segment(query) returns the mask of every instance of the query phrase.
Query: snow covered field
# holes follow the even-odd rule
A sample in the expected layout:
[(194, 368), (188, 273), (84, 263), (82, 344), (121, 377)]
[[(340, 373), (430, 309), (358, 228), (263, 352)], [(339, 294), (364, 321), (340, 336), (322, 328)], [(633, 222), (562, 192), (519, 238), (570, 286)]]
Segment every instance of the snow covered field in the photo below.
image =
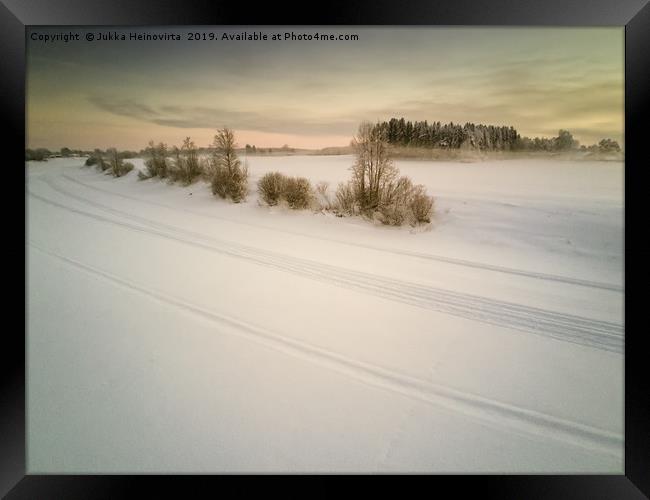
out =
[(253, 189), (247, 203), (236, 205), (215, 198), (205, 183), (181, 188), (156, 180), (138, 182), (135, 170), (119, 180), (82, 167), (83, 159), (59, 159), (27, 164), (28, 408), (28, 469), (30, 473), (281, 471), (351, 471), (617, 473), (623, 472), (623, 204), (623, 167), (622, 163), (525, 160), (473, 163), (398, 161), (400, 169), (436, 197), (435, 216), (429, 229), (381, 227), (356, 218), (259, 206), (254, 187), (261, 175), (272, 170), (330, 182), (331, 189), (349, 176), (350, 156), (248, 157)]

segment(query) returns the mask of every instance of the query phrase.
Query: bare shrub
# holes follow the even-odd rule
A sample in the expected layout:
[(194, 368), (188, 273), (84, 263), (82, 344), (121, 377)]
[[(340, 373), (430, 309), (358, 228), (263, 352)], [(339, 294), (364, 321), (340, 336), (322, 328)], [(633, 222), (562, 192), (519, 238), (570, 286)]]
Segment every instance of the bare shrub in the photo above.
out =
[(246, 164), (244, 166), (234, 170), (229, 176), (228, 189), (228, 195), (234, 203), (238, 203), (245, 200), (248, 193), (248, 168)]
[(285, 175), (279, 172), (269, 172), (262, 177), (258, 182), (258, 191), (263, 201), (270, 206), (278, 205), (284, 194), (287, 178)]
[(214, 170), (212, 174), (211, 183), (211, 188), (213, 194), (225, 199), (228, 195), (228, 189), (229, 177), (227, 171), (224, 169), (219, 168)]
[(424, 186), (418, 185), (415, 189), (411, 197), (409, 207), (410, 207), (414, 223), (429, 223), (431, 220), (431, 214), (433, 210), (433, 206), (434, 202), (433, 197), (427, 195)]
[(238, 203), (244, 200), (248, 192), (248, 170), (247, 165), (242, 165), (235, 151), (236, 147), (234, 135), (231, 129), (223, 128), (218, 131), (214, 138), (213, 145), (213, 152), (208, 162), (209, 174), (211, 178), (212, 193), (223, 198), (229, 198), (234, 202)]
[(248, 174), (248, 168), (245, 166), (229, 173), (226, 168), (219, 168), (215, 169), (212, 175), (211, 184), (213, 194), (225, 199), (230, 198), (233, 202), (238, 203), (244, 200), (248, 193), (248, 186), (247, 182)]
[(117, 173), (114, 169), (114, 174), (116, 177), (120, 177), (126, 175), (126, 174), (134, 169), (134, 165), (132, 163), (128, 162), (122, 162), (120, 166), (117, 171)]
[(312, 192), (310, 183), (308, 179), (301, 177), (290, 177), (286, 179), (284, 191), (284, 198), (291, 209), (304, 209), (310, 206), (312, 196)]
[(108, 165), (109, 163), (110, 173), (115, 177), (120, 177), (125, 175), (132, 170), (133, 170), (134, 166), (133, 164), (128, 162), (124, 162), (117, 150), (114, 148), (110, 148), (107, 152), (109, 158)]
[(303, 177), (290, 177), (278, 172), (272, 172), (264, 175), (258, 183), (258, 191), (263, 201), (271, 206), (276, 205), (283, 201), (292, 209), (305, 209), (315, 204), (314, 193), (311, 187), (309, 180)]
[(402, 176), (393, 182), (389, 182), (384, 189), (383, 198), (382, 202), (378, 208), (379, 218), (383, 224), (398, 226), (407, 221), (410, 215), (410, 209), (409, 204), (414, 187), (411, 181), (407, 176)]
[(192, 183), (201, 173), (201, 169), (198, 155), (198, 151), (194, 142), (188, 137), (186, 137), (181, 148), (181, 156), (183, 160), (182, 164), (184, 177), (184, 181), (188, 184)]
[(353, 183), (351, 182), (339, 184), (336, 193), (336, 209), (343, 214), (352, 215), (356, 214), (357, 210), (356, 203), (356, 196)]
[(179, 181), (186, 185), (193, 183), (202, 173), (201, 166), (199, 159), (197, 147), (190, 137), (186, 137), (183, 142), (181, 148), (174, 147), (172, 151), (172, 156), (173, 160), (171, 166), (166, 171), (170, 179), (174, 182)]
[(181, 155), (180, 149), (176, 146), (173, 146), (171, 150), (171, 162), (168, 170), (168, 174), (169, 182), (175, 182), (182, 179), (182, 165), (183, 161)]
[(161, 142), (156, 146), (153, 141), (149, 141), (148, 146), (145, 150), (145, 154), (149, 157), (144, 161), (146, 172), (139, 172), (137, 177), (141, 180), (157, 177), (164, 178), (168, 176), (168, 171), (169, 167), (167, 158), (168, 154), (167, 145)]

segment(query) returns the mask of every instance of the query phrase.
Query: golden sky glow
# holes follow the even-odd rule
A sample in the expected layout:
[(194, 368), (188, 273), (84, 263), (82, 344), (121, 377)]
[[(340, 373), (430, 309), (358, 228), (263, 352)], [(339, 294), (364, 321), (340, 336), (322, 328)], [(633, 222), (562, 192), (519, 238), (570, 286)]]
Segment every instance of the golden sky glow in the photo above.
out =
[[(592, 144), (607, 136), (622, 143), (624, 110), (624, 28), (327, 28), (160, 28), (136, 29), (71, 29), (81, 35), (79, 41), (46, 43), (28, 38), (27, 105), (28, 147), (88, 149), (111, 147), (140, 150), (151, 139), (177, 145), (187, 135), (203, 146), (209, 144), (217, 128), (227, 125), (235, 130), (239, 144), (251, 143), (260, 147), (281, 146), (316, 148), (348, 144), (360, 121), (401, 117), (412, 120), (467, 122), (514, 126), (523, 136), (554, 136), (560, 128), (569, 129), (582, 144)], [(302, 33), (359, 34), (359, 41), (84, 41), (85, 33), (114, 32), (186, 33), (190, 31), (221, 34), (248, 32), (283, 33), (291, 30)], [(69, 32), (58, 28), (32, 28), (29, 35)]]

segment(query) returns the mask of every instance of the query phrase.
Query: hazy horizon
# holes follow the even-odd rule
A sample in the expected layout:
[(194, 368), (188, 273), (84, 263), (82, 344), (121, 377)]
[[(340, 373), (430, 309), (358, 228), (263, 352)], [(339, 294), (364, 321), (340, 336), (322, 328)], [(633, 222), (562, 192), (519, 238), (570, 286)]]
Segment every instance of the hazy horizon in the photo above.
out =
[[(513, 126), (523, 136), (550, 137), (567, 128), (581, 144), (590, 145), (608, 137), (623, 145), (624, 59), (624, 28), (483, 28), (251, 27), (247, 28), (193, 27), (120, 28), (102, 27), (62, 29), (34, 27), (27, 32), (27, 147), (87, 149), (114, 147), (131, 150), (142, 150), (150, 139), (179, 145), (183, 138), (190, 135), (198, 146), (208, 146), (217, 128), (228, 126), (236, 131), (239, 146), (317, 148), (348, 145), (361, 120), (379, 121), (396, 118), (461, 123), (469, 122)], [(186, 33), (190, 31), (204, 33), (305, 33), (359, 34), (359, 41), (113, 41), (84, 41), (85, 33)], [(80, 33), (80, 41), (46, 43), (31, 39), (31, 35), (63, 33)]]

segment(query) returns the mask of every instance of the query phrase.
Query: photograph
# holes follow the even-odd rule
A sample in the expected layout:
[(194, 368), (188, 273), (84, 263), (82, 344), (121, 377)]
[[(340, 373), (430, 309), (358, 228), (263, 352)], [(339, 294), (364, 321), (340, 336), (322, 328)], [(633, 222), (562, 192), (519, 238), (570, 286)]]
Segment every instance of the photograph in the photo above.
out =
[(625, 474), (625, 159), (626, 26), (225, 26), (73, 26), (36, 24), (25, 28), (25, 408), (26, 470), (28, 474), (350, 474)]

